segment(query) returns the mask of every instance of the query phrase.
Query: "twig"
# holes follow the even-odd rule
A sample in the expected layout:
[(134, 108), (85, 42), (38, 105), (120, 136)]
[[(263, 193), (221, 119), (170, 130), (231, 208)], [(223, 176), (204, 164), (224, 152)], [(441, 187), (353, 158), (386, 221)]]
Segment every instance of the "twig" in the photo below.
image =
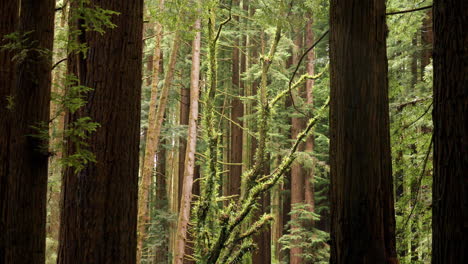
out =
[(302, 54), (290, 79), (288, 85), (288, 89), (289, 95), (291, 99), (292, 105), (295, 109), (298, 112), (304, 115), (304, 116), (308, 116), (306, 114), (299, 110), (295, 104), (291, 89), (294, 78), (302, 62), (306, 55), (322, 41), (329, 32), (329, 30), (326, 30), (318, 40)]
[(67, 60), (67, 58), (64, 58), (62, 59), (57, 62), (51, 67), (51, 71), (55, 69), (59, 64)]
[(419, 11), (427, 9), (432, 8), (432, 5), (428, 6), (427, 6), (419, 8), (407, 10), (398, 11), (387, 13), (386, 12), (387, 17), (389, 15), (401, 14), (413, 12)]

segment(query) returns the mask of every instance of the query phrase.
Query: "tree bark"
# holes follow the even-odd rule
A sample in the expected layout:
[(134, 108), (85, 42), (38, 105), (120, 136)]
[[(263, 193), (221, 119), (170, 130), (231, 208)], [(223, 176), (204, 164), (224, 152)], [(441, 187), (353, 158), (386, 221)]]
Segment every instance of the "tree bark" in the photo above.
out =
[(196, 34), (194, 41), (193, 39), (192, 54), (191, 82), (190, 84), (190, 108), (187, 147), (185, 156), (183, 189), (177, 229), (176, 241), (174, 264), (182, 264), (185, 252), (188, 224), (190, 216), (190, 212), (192, 197), (192, 190), (194, 178), (195, 166), (195, 158), (197, 135), (198, 106), (199, 92), (200, 64), (201, 32), (201, 23), (200, 19), (197, 19), (194, 27)]
[[(301, 204), (305, 202), (305, 187), (306, 171), (298, 161), (294, 161), (291, 166), (291, 209), (294, 210), (294, 206)], [(291, 117), (291, 137), (294, 141), (305, 127), (305, 120), (301, 117)], [(293, 49), (292, 62), (292, 66), (295, 67), (299, 61), (299, 52), (301, 51), (303, 43), (303, 36), (302, 32), (296, 32), (297, 35), (294, 42), (295, 45)], [(301, 255), (303, 252), (301, 247), (297, 246), (298, 247), (291, 247), (290, 252), (290, 264), (301, 264), (303, 260)], [(291, 214), (291, 220), (293, 223), (291, 226), (291, 231), (300, 227), (299, 218), (299, 214)], [(299, 87), (297, 91), (292, 91), (295, 104), (298, 105), (298, 98), (304, 94), (304, 87)], [(301, 143), (296, 151), (305, 151), (305, 144)], [(300, 243), (294, 243), (297, 245)]]
[(432, 57), (433, 44), (432, 15), (432, 11), (433, 10), (429, 9), (426, 14), (427, 15), (423, 20), (423, 22), (421, 30), (421, 61), (420, 68), (421, 66), (420, 80), (423, 80), (425, 68), (429, 64)]
[[(0, 244), (0, 263), (43, 263), (45, 259), (46, 209), (48, 158), (48, 139), (36, 137), (43, 133), (48, 134), (50, 98), (51, 70), (52, 56), (47, 53), (53, 51), (54, 14), (55, 2), (50, 0), (35, 1), (31, 0), (21, 0), (0, 4), (2, 16), (0, 38), (16, 30), (20, 35), (26, 34), (28, 48), (20, 51), (1, 51), (0, 59), (2, 66), (0, 81), (0, 94), (2, 102), (0, 122), (1, 128), (2, 147), (0, 174), (0, 196), (2, 200), (0, 227), (2, 238)], [(17, 52), (26, 52), (25, 58), (12, 62), (12, 56)], [(41, 131), (35, 130), (33, 126), (39, 127)]]
[[(157, 163), (155, 181), (156, 185), (156, 189), (154, 199), (155, 210), (166, 212), (169, 210), (168, 204), (166, 168), (166, 150), (163, 146), (159, 151), (157, 155)], [(162, 240), (160, 244), (154, 248), (154, 264), (163, 264), (168, 263), (169, 259), (169, 236), (170, 236), (168, 220), (162, 218), (159, 225), (163, 232), (162, 234), (157, 234), (160, 236), (157, 238)]]
[[(240, 86), (241, 85), (240, 76), (240, 51), (238, 47), (241, 42), (237, 37), (234, 43), (234, 47), (232, 51), (232, 92), (235, 96), (231, 99), (231, 120), (242, 126), (243, 122), (239, 119), (243, 116), (243, 104), (240, 99), (243, 93)], [(229, 163), (235, 163), (242, 164), (243, 130), (238, 125), (231, 123), (230, 126), (231, 130), (230, 137), (230, 144)], [(241, 183), (242, 165), (229, 165), (229, 195), (240, 195)], [(235, 6), (239, 6), (239, 0), (234, 0), (233, 5)], [(239, 16), (234, 16), (234, 21), (239, 22)]]
[(438, 264), (464, 263), (468, 261), (467, 253), (468, 243), (467, 234), (468, 204), (467, 198), (468, 146), (468, 70), (467, 66), (468, 56), (468, 7), (467, 1), (455, 0), (443, 1), (435, 0), (433, 8), (433, 18), (434, 46), (433, 60), (434, 64), (434, 78), (433, 89), (434, 95), (433, 112), (434, 132), (433, 136), (434, 150), (433, 197), (433, 219), (432, 264)]
[[(11, 129), (13, 112), (7, 107), (9, 103), (7, 99), (13, 97), (13, 88), (15, 84), (15, 64), (12, 59), (15, 53), (0, 48), (0, 65), (2, 65), (0, 69), (0, 158), (0, 263), (6, 263), (7, 252), (11, 250), (7, 235), (7, 228), (8, 216), (7, 211), (9, 207), (8, 202), (8, 191), (10, 188), (9, 183), (10, 167), (9, 169), (10, 159)], [(18, 24), (19, 0), (13, 0), (9, 1), (0, 1), (0, 12), (3, 16), (0, 16), (0, 45), (7, 43), (3, 40), (6, 35), (16, 32)]]
[[(311, 158), (312, 166), (306, 170), (304, 179), (305, 181), (304, 185), (305, 191), (304, 198), (306, 204), (310, 206), (310, 211), (313, 212), (315, 211), (314, 193), (314, 159), (313, 155), (314, 147), (314, 137), (312, 132), (311, 135), (307, 138), (305, 146), (305, 151), (309, 154)], [(309, 108), (313, 108), (313, 88), (316, 81), (312, 79), (308, 79), (306, 82), (306, 103)], [(307, 64), (306, 68), (307, 74), (311, 76), (315, 75), (315, 53), (312, 49), (307, 56)], [(314, 42), (313, 23), (313, 19), (309, 18), (306, 25), (306, 45), (312, 45)], [(314, 225), (313, 221), (310, 226)]]
[[(112, 22), (118, 27), (103, 34), (84, 30), (80, 20), (70, 19), (70, 29), (80, 30), (81, 34), (76, 41), (88, 46), (86, 57), (81, 54), (71, 53), (68, 58), (70, 72), (78, 77), (81, 85), (94, 88), (87, 96), (87, 104), (76, 112), (68, 115), (68, 124), (82, 117), (88, 117), (101, 125), (86, 141), (89, 145), (89, 150), (96, 155), (96, 162), (84, 164), (84, 169), (78, 172), (69, 167), (64, 171), (62, 194), (62, 208), (58, 260), (59, 264), (78, 263), (120, 263), (131, 264), (136, 262), (137, 230), (138, 163), (139, 155), (140, 123), (140, 102), (141, 94), (143, 0), (118, 2), (110, 0), (103, 0), (98, 3), (101, 8), (116, 11), (121, 14), (112, 17)], [(67, 144), (66, 155), (72, 155), (75, 151), (73, 144)], [(90, 6), (97, 2), (91, 1)]]
[(387, 74), (385, 8), (385, 0), (356, 1), (331, 0), (330, 9), (330, 61), (331, 69), (330, 138), (332, 221), (331, 244), (331, 263), (398, 263), (395, 247), (395, 225), (393, 199), (389, 131), (388, 87)]
[[(150, 220), (148, 212), (148, 201), (149, 189), (151, 185), (152, 173), (155, 166), (155, 158), (158, 144), (159, 136), (156, 132), (158, 127), (162, 126), (162, 119), (157, 121), (157, 106), (159, 77), (161, 62), (161, 44), (163, 32), (163, 29), (161, 24), (157, 22), (155, 27), (156, 35), (154, 52), (152, 56), (152, 70), (151, 93), (148, 117), (148, 126), (143, 163), (142, 166), (141, 179), (138, 204), (138, 230), (137, 253), (137, 262), (139, 264), (142, 256), (143, 246), (146, 236), (147, 225), (149, 224)], [(159, 8), (162, 12), (164, 8), (164, 0), (159, 0)]]

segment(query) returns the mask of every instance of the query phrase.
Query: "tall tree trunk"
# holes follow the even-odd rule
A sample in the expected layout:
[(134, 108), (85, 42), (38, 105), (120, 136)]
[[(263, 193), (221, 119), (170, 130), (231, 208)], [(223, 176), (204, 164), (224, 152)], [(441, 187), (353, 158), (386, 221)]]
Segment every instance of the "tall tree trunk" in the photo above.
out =
[[(304, 203), (305, 199), (305, 186), (306, 172), (302, 164), (295, 160), (291, 166), (291, 209), (300, 204)], [(303, 36), (302, 32), (296, 32), (296, 39), (295, 37), (292, 59), (292, 66), (294, 67), (299, 63), (299, 58), (303, 43)], [(291, 138), (294, 140), (301, 133), (305, 126), (305, 120), (301, 117), (291, 117)], [(301, 254), (303, 253), (301, 247), (299, 247), (299, 243), (293, 243), (298, 246), (291, 247), (290, 252), (290, 264), (301, 264), (303, 261)], [(299, 214), (291, 214), (291, 220), (293, 223), (291, 226), (291, 232), (301, 227), (300, 226)], [(294, 99), (293, 99), (296, 105), (298, 104), (298, 98), (302, 96), (304, 92), (303, 86), (296, 91), (292, 91)], [(305, 144), (302, 143), (298, 148), (297, 151), (305, 151)]]
[[(47, 53), (53, 50), (54, 15), (55, 1), (47, 0), (36, 1), (30, 0), (21, 0), (0, 4), (0, 9), (2, 13), (1, 37), (16, 30), (20, 34), (20, 38), (28, 39), (29, 50), (20, 50), (26, 53), (24, 59), (18, 60), (16, 65), (11, 61), (13, 53), (19, 51), (1, 51), (0, 59), (2, 63), (0, 82), (0, 93), (2, 102), (1, 119), (1, 139), (8, 142), (1, 142), (2, 147), (0, 176), (2, 205), (0, 228), (2, 235), (0, 246), (0, 263), (43, 263), (45, 259), (46, 213), (46, 205), (48, 169), (48, 141), (40, 137), (40, 133), (48, 133), (50, 98), (51, 70), (52, 56)], [(41, 131), (35, 130), (33, 126), (38, 127)]]
[[(243, 115), (243, 104), (240, 99), (243, 93), (240, 86), (240, 51), (238, 46), (241, 42), (239, 38), (236, 38), (232, 54), (232, 93), (234, 96), (231, 101), (231, 120), (238, 124), (230, 124), (231, 131), (230, 136), (230, 144), (229, 163), (237, 163), (240, 165), (229, 165), (229, 195), (240, 195), (241, 183), (242, 165), (243, 129), (237, 125), (244, 125), (240, 119)], [(234, 0), (233, 5), (235, 6), (239, 6), (239, 0)], [(239, 16), (234, 16), (234, 21), (239, 22)]]
[(421, 30), (421, 65), (420, 63), (421, 70), (420, 79), (423, 80), (425, 67), (430, 64), (430, 59), (432, 58), (433, 44), (433, 31), (432, 26), (433, 28), (432, 21), (432, 9), (428, 10), (427, 15), (423, 20), (423, 22)]
[[(64, 173), (62, 193), (62, 206), (58, 263), (62, 264), (75, 263), (120, 263), (130, 264), (136, 261), (137, 232), (138, 176), (140, 125), (140, 102), (141, 90), (143, 0), (118, 2), (110, 0), (103, 0), (98, 2), (100, 8), (116, 11), (121, 14), (112, 17), (112, 21), (117, 27), (104, 34), (83, 30), (82, 21), (69, 19), (71, 28), (81, 30), (80, 43), (88, 46), (87, 55), (72, 53), (68, 59), (69, 72), (78, 76), (81, 85), (94, 88), (87, 96), (87, 104), (76, 112), (68, 115), (68, 124), (81, 118), (88, 117), (101, 125), (86, 141), (97, 162), (84, 164), (84, 169), (76, 173), (75, 168), (68, 167)], [(66, 155), (74, 154), (76, 150), (73, 142), (66, 145)]]
[[(305, 193), (304, 195), (305, 203), (310, 206), (310, 211), (313, 212), (315, 211), (314, 195), (314, 158), (312, 154), (314, 150), (314, 138), (313, 133), (306, 139), (305, 151), (310, 153), (312, 164), (312, 166), (306, 170), (304, 179), (305, 183), (304, 182)], [(313, 108), (313, 88), (315, 80), (309, 78), (306, 82), (306, 103), (309, 108)], [(307, 56), (307, 63), (306, 70), (308, 75), (313, 76), (315, 73), (315, 53), (312, 49)], [(306, 46), (312, 45), (314, 42), (313, 23), (313, 19), (309, 18), (306, 25)], [(314, 223), (312, 221), (311, 225), (312, 227)]]
[(197, 33), (193, 41), (192, 52), (192, 65), (191, 72), (190, 95), (190, 108), (187, 146), (185, 158), (183, 189), (177, 229), (174, 264), (182, 264), (185, 252), (188, 224), (190, 216), (190, 212), (192, 197), (192, 191), (195, 168), (195, 156), (197, 136), (198, 105), (199, 93), (200, 63), (201, 33), (201, 22), (198, 18), (195, 23), (194, 29)]
[[(271, 226), (267, 224), (262, 231), (257, 234), (253, 236), (253, 239), (258, 248), (259, 249), (252, 253), (252, 263), (255, 264), (259, 263), (264, 264), (271, 264)], [(255, 219), (259, 219), (262, 215), (266, 213), (270, 213), (270, 192), (268, 191), (263, 194), (259, 201), (259, 206), (256, 215)], [(264, 165), (264, 175), (270, 175), (270, 156), (269, 154), (267, 160)]]
[(330, 7), (330, 46), (331, 84), (330, 129), (331, 191), (332, 204), (331, 263), (397, 263), (395, 244), (395, 225), (393, 199), (389, 131), (388, 87), (387, 74), (385, 8), (385, 0), (354, 1), (332, 0)]
[[(0, 195), (0, 263), (7, 263), (7, 253), (12, 249), (7, 237), (8, 205), (8, 192), (11, 187), (9, 177), (10, 173), (9, 169), (10, 159), (11, 129), (13, 112), (12, 105), (9, 101), (13, 95), (13, 88), (15, 84), (15, 65), (13, 61), (14, 53), (0, 48), (0, 106)], [(19, 0), (12, 0), (10, 1), (0, 1), (0, 32), (0, 45), (6, 44), (3, 37), (16, 31), (19, 19), (18, 15), (19, 9)]]
[(459, 0), (451, 0), (445, 1), (435, 0), (433, 10), (434, 54), (434, 84), (433, 88), (434, 96), (433, 110), (434, 132), (433, 136), (434, 144), (433, 204), (433, 219), (432, 264), (439, 264), (464, 263), (468, 262), (467, 251), (468, 245), (467, 234), (468, 204), (467, 197), (468, 183), (467, 179), (468, 165), (468, 72), (467, 64), (468, 58), (468, 2)]
[[(178, 208), (180, 208), (180, 204), (181, 200), (183, 187), (185, 166), (185, 157), (186, 153), (185, 153), (187, 145), (187, 139), (184, 137), (179, 137), (178, 166), (179, 187), (178, 190)], [(190, 99), (190, 89), (185, 87), (186, 86), (181, 86), (180, 93), (179, 119), (179, 125), (184, 126), (188, 126), (189, 113)]]
[[(169, 210), (168, 205), (167, 185), (166, 168), (166, 149), (162, 146), (157, 154), (157, 161), (155, 181), (156, 189), (154, 199), (155, 210), (159, 211), (158, 213), (166, 212)], [(158, 238), (162, 240), (154, 249), (154, 264), (164, 264), (168, 263), (169, 258), (169, 237), (170, 233), (168, 220), (161, 218), (161, 222), (158, 224), (162, 231)]]
[[(143, 246), (146, 236), (146, 232), (150, 219), (148, 212), (148, 201), (149, 189), (151, 185), (152, 173), (154, 169), (154, 163), (158, 145), (159, 135), (155, 134), (160, 121), (162, 127), (162, 120), (157, 120), (157, 106), (159, 77), (161, 62), (161, 44), (163, 32), (163, 29), (161, 24), (157, 22), (155, 28), (156, 34), (154, 51), (152, 57), (152, 70), (151, 93), (148, 117), (148, 127), (141, 176), (141, 180), (139, 192), (138, 207), (138, 224), (137, 259), (137, 263), (140, 263), (142, 255)], [(164, 8), (164, 0), (159, 0), (159, 8), (162, 12)]]

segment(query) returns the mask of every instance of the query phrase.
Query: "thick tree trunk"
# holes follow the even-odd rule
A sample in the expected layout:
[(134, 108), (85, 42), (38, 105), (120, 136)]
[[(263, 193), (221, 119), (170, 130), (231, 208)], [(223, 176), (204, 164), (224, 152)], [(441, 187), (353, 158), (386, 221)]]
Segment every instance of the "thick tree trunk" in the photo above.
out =
[(385, 0), (377, 0), (359, 1), (355, 0), (332, 0), (330, 7), (330, 46), (331, 84), (330, 129), (331, 191), (332, 207), (331, 264), (348, 263), (397, 263), (395, 245), (395, 228), (390, 149), (386, 45)]
[(190, 216), (191, 203), (192, 199), (192, 190), (194, 178), (195, 166), (195, 158), (197, 135), (198, 106), (199, 92), (200, 65), (201, 27), (201, 23), (200, 18), (196, 20), (194, 28), (197, 32), (192, 47), (192, 65), (191, 72), (190, 95), (190, 108), (187, 146), (184, 165), (185, 169), (184, 174), (183, 189), (177, 229), (174, 264), (182, 264), (185, 252), (188, 224)]
[(468, 204), (467, 197), (468, 183), (467, 179), (468, 165), (468, 72), (467, 64), (468, 60), (468, 2), (460, 0), (452, 0), (446, 1), (436, 0), (433, 7), (434, 41), (434, 108), (433, 112), (434, 130), (434, 163), (433, 186), (433, 219), (432, 264), (445, 264), (464, 263), (468, 262), (467, 252), (468, 244), (467, 234)]
[[(143, 161), (141, 175), (141, 180), (139, 192), (138, 207), (138, 225), (137, 258), (137, 263), (140, 263), (143, 249), (143, 243), (145, 242), (147, 226), (151, 220), (148, 213), (148, 201), (149, 189), (151, 185), (152, 173), (154, 169), (156, 152), (159, 138), (156, 132), (158, 127), (162, 126), (162, 120), (157, 120), (157, 106), (159, 77), (161, 62), (161, 44), (163, 32), (162, 26), (160, 23), (156, 23), (155, 29), (156, 33), (154, 51), (152, 57), (152, 70), (151, 93), (148, 117), (148, 127)], [(159, 10), (164, 10), (164, 0), (159, 0)]]
[[(112, 17), (112, 22), (118, 27), (103, 34), (82, 30), (79, 37), (81, 44), (88, 44), (87, 57), (74, 53), (69, 56), (69, 72), (76, 75), (80, 80), (80, 84), (95, 89), (87, 94), (87, 105), (68, 116), (68, 124), (85, 116), (101, 125), (86, 141), (89, 145), (89, 149), (96, 157), (97, 162), (84, 164), (84, 169), (76, 173), (74, 168), (67, 168), (64, 173), (62, 193), (62, 206), (58, 264), (77, 263), (114, 263), (130, 264), (136, 262), (137, 226), (138, 168), (140, 129), (140, 102), (141, 90), (143, 0), (118, 2), (109, 0), (99, 1), (99, 7), (121, 13)], [(76, 150), (74, 144), (70, 143), (66, 148), (66, 155), (72, 155)], [(71, 29), (82, 29), (81, 21), (70, 21)]]
[[(55, 1), (47, 0), (36, 1), (30, 0), (21, 0), (0, 4), (0, 9), (2, 14), (1, 37), (16, 30), (20, 34), (27, 34), (28, 44), (32, 47), (25, 53), (26, 57), (14, 64), (11, 60), (16, 51), (1, 51), (0, 59), (2, 66), (0, 81), (0, 91), (2, 106), (0, 121), (2, 137), (2, 147), (0, 175), (2, 206), (1, 210), (0, 230), (2, 237), (0, 244), (0, 263), (43, 263), (45, 259), (46, 207), (48, 168), (48, 140), (34, 136), (43, 133), (48, 133), (48, 127), (50, 100), (51, 69), (52, 59), (51, 55), (45, 55), (37, 50), (51, 52), (53, 47), (54, 5)], [(33, 126), (38, 127), (41, 131), (35, 130)]]
[[(11, 106), (7, 99), (13, 97), (13, 88), (15, 84), (15, 66), (13, 60), (14, 53), (0, 48), (0, 106), (0, 195), (0, 263), (7, 263), (7, 254), (11, 249), (7, 234), (7, 225), (8, 217), (7, 210), (9, 209), (8, 202), (8, 192), (11, 187), (9, 177), (10, 173), (9, 169), (10, 159), (11, 129), (13, 112)], [(0, 45), (5, 44), (4, 37), (8, 34), (15, 32), (18, 24), (19, 0), (13, 0), (9, 1), (0, 1), (0, 32)]]

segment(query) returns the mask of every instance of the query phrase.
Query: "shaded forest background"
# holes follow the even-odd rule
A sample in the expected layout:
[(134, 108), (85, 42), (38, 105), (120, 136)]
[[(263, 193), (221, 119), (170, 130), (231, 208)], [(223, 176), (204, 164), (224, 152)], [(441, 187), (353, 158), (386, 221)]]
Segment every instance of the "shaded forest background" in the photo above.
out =
[[(209, 263), (463, 263), (466, 258), (466, 175), (468, 170), (467, 87), (468, 7), (464, 1), (396, 0), (353, 1), (235, 0), (149, 0), (141, 1), (39, 0), (17, 0), (0, 4), (1, 17), (0, 134), (0, 172), (1, 226), (0, 263)], [(438, 64), (433, 64), (433, 54), (439, 55)]]

